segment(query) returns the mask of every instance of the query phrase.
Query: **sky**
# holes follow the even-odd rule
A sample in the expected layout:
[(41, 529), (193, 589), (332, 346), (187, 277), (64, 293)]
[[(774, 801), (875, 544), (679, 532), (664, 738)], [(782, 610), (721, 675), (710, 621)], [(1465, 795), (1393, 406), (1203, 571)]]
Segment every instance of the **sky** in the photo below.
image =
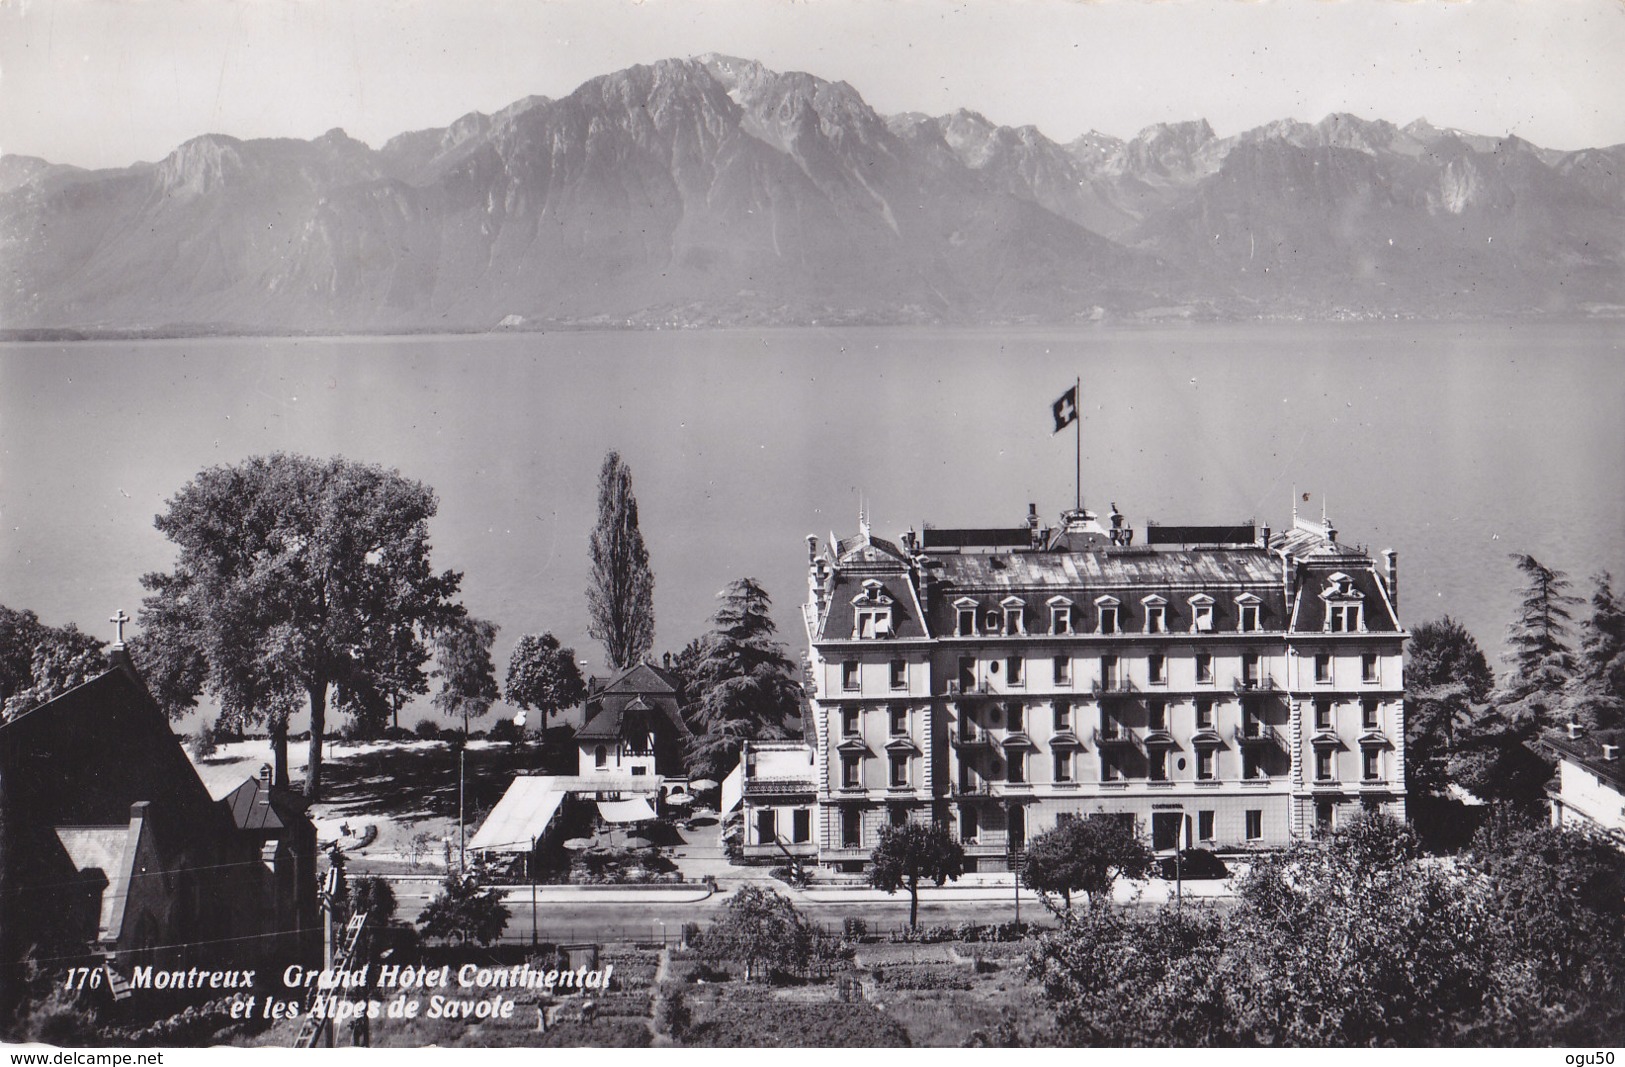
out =
[(337, 126), (375, 147), (399, 132), (445, 125), (468, 111), (494, 111), (525, 95), (563, 96), (591, 77), (658, 59), (721, 52), (850, 83), (880, 112), (977, 110), (1001, 125), (1031, 124), (1062, 142), (1092, 129), (1126, 137), (1155, 122), (1206, 118), (1221, 136), (1289, 116), (1311, 122), (1338, 110), (1403, 124), (1415, 119), (1491, 135), (1513, 133), (1546, 147), (1568, 149), (1625, 143), (1625, 2), (1606, 0), (758, 0), (0, 0), (0, 151), (96, 168), (162, 158), (183, 141), (204, 133), (311, 138)]

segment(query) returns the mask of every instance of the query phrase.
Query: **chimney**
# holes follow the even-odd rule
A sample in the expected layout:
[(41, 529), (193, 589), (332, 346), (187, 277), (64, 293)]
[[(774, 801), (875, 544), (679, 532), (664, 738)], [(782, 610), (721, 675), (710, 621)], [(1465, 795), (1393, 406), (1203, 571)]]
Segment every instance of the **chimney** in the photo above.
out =
[(1572, 721), (1566, 724), (1567, 735), (1570, 740), (1577, 740), (1584, 735), (1584, 727), (1578, 722)]
[(670, 670), (672, 666), (672, 654), (667, 650), (663, 655), (662, 661), (664, 669)]
[(806, 540), (808, 548), (808, 553), (809, 565), (817, 558), (817, 545), (818, 539), (816, 535), (807, 535)]
[(1398, 609), (1397, 582), (1397, 552), (1392, 549), (1387, 549), (1382, 553), (1385, 567), (1385, 579), (1390, 600), (1395, 608)]
[(272, 767), (268, 762), (261, 766), (258, 773), (258, 777), (261, 782), (267, 785), (271, 782), (272, 776)]
[(1615, 762), (1619, 760), (1619, 745), (1615, 744), (1602, 744), (1602, 757), (1604, 761)]
[(1268, 549), (1271, 539), (1272, 531), (1270, 526), (1265, 525), (1260, 528), (1260, 543), (1261, 547)]

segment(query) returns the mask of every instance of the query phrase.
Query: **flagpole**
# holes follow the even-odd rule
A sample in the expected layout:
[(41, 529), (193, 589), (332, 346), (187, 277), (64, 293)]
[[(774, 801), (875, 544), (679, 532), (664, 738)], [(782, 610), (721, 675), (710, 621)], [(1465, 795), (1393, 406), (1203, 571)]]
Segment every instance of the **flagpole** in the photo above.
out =
[(1081, 513), (1082, 509), (1081, 500), (1081, 375), (1075, 379), (1074, 396), (1075, 400), (1076, 462), (1076, 482), (1075, 509)]

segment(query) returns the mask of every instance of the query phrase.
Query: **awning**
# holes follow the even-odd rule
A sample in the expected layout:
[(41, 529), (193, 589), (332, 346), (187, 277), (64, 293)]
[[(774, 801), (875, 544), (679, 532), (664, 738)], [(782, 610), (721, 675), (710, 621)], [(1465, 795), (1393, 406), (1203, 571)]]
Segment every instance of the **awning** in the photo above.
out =
[(537, 839), (544, 833), (565, 798), (565, 793), (557, 789), (552, 781), (542, 776), (521, 776), (516, 779), (468, 844), (468, 850), (513, 853), (529, 852)]
[(656, 814), (645, 799), (640, 797), (621, 801), (599, 801), (597, 805), (600, 815), (606, 822), (617, 823), (635, 823), (656, 818)]

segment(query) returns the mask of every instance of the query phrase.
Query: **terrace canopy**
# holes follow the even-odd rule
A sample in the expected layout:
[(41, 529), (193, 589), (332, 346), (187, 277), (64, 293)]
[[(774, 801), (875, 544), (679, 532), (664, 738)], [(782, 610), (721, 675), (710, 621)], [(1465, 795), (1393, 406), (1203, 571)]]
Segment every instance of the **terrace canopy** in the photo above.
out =
[(600, 814), (605, 821), (611, 823), (635, 823), (656, 818), (656, 814), (645, 799), (640, 797), (618, 801), (599, 801), (597, 806)]
[(548, 778), (523, 776), (515, 779), (468, 845), (468, 850), (476, 852), (527, 853), (534, 849), (536, 840), (544, 834), (566, 796)]

